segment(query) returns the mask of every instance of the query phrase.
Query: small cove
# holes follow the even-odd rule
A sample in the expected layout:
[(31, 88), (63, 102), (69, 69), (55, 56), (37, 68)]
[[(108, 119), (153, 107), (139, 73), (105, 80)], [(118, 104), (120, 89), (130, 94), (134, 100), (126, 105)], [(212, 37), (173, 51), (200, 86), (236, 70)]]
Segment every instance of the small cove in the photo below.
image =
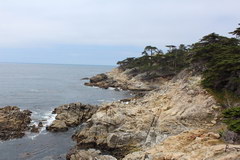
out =
[[(96, 66), (74, 65), (61, 65), (39, 64), (0, 64), (0, 108), (9, 105), (15, 105), (23, 109), (28, 109), (32, 111), (32, 117), (33, 123), (37, 123), (41, 121), (46, 125), (50, 123), (55, 117), (51, 114), (52, 110), (60, 105), (75, 102), (81, 102), (87, 104), (100, 104), (105, 102), (114, 101), (130, 97), (130, 93), (125, 91), (118, 92), (111, 89), (108, 90), (92, 87), (83, 86), (85, 81), (80, 78), (90, 77), (99, 73), (110, 71), (113, 67), (111, 66)], [(70, 139), (76, 128), (71, 128), (69, 131), (60, 133), (49, 133), (44, 129), (38, 134), (27, 133), (27, 135), (20, 139), (15, 139), (8, 141), (0, 142), (0, 160), (24, 160), (22, 159), (33, 160), (39, 159), (48, 160), (54, 160), (65, 159), (65, 154), (70, 148), (74, 146), (74, 142)]]

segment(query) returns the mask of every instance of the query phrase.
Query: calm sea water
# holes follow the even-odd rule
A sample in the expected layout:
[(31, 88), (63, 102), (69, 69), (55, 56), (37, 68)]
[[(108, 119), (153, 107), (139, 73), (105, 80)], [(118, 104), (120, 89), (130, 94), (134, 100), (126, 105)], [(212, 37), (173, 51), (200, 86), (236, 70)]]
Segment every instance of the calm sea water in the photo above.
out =
[[(75, 102), (79, 102), (91, 104), (100, 104), (107, 101), (113, 101), (125, 98), (131, 95), (127, 92), (119, 92), (112, 90), (107, 90), (91, 87), (84, 86), (84, 81), (80, 78), (90, 77), (99, 73), (110, 71), (114, 67), (106, 66), (96, 66), (74, 65), (61, 65), (39, 64), (0, 64), (0, 108), (9, 105), (15, 105), (23, 109), (28, 109), (33, 112), (32, 117), (33, 123), (37, 123), (42, 120), (46, 126), (48, 124), (55, 118), (51, 113), (54, 108), (60, 105)], [(50, 133), (43, 129), (39, 134), (28, 133), (25, 137), (4, 142), (0, 142), (0, 160), (21, 160), (25, 159), (30, 160), (54, 160), (65, 159), (65, 154), (75, 143), (71, 140), (71, 136), (74, 132), (76, 128), (72, 128), (68, 132), (60, 133)]]

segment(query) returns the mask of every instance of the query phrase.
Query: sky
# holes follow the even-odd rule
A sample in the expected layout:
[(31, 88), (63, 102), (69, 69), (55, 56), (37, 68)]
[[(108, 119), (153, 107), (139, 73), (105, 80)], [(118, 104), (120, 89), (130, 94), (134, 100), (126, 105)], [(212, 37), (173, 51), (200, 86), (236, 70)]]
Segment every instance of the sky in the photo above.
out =
[(128, 57), (140, 56), (143, 50), (146, 45), (152, 45), (158, 47), (159, 49), (166, 50), (166, 45), (172, 44), (176, 45), (183, 44), (191, 44), (197, 41), (203, 36), (213, 32), (226, 36), (237, 27), (240, 22), (240, 12), (239, 8), (240, 4), (240, 0), (203, 0), (199, 1), (189, 0), (0, 0), (0, 62), (35, 63), (77, 64), (115, 65), (117, 61), (122, 60)]

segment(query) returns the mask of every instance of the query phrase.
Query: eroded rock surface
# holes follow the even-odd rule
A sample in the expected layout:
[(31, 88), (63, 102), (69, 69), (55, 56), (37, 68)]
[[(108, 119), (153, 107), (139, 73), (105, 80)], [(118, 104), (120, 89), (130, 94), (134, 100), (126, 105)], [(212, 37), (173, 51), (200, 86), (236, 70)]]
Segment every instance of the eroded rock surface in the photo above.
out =
[(30, 124), (31, 120), (31, 111), (27, 110), (25, 110), (21, 111), (20, 108), (19, 108), (15, 106), (7, 106), (3, 108), (0, 108), (0, 140), (8, 140), (14, 138), (20, 138), (24, 136), (26, 131), (30, 129), (28, 125)]
[(91, 78), (89, 83), (85, 83), (85, 85), (90, 86), (95, 86), (106, 89), (110, 87), (118, 89), (134, 91), (150, 91), (154, 89), (155, 88), (154, 86), (150, 86), (147, 82), (145, 83), (142, 81), (141, 80), (140, 76), (132, 77), (134, 76), (128, 76), (127, 72), (129, 72), (129, 70), (127, 70), (123, 72), (118, 68), (114, 69), (112, 71), (105, 74), (99, 74)]
[[(121, 159), (137, 150), (138, 151), (144, 153), (146, 148), (150, 148), (161, 143), (170, 136), (178, 134), (188, 130), (197, 129), (213, 130), (214, 127), (218, 125), (220, 109), (213, 97), (207, 93), (208, 92), (200, 87), (201, 76), (194, 76), (191, 72), (185, 71), (169, 81), (167, 81), (156, 90), (150, 92), (143, 97), (136, 100), (134, 99), (127, 102), (115, 102), (102, 105), (94, 115), (86, 122), (86, 126), (74, 134), (73, 139), (77, 142), (77, 146), (88, 146), (88, 149), (92, 148), (96, 148), (102, 151), (106, 151), (110, 152), (112, 156)], [(180, 140), (174, 143), (181, 146)], [(212, 150), (212, 154), (215, 154), (215, 150)], [(79, 151), (82, 151), (81, 147), (79, 147)]]
[(55, 118), (55, 119), (51, 125), (46, 127), (47, 130), (54, 132), (63, 131), (67, 131), (68, 129), (68, 127), (73, 127), (78, 125), (84, 122), (90, 118), (97, 110), (98, 108), (97, 106), (89, 105), (85, 105), (81, 103), (70, 103), (72, 104), (68, 104), (60, 106), (54, 109), (53, 114), (57, 114)]
[(165, 141), (150, 148), (146, 148), (144, 151), (135, 152), (126, 156), (123, 160), (140, 160), (144, 159), (157, 160), (205, 160), (203, 159), (210, 160), (236, 160), (240, 159), (240, 145), (227, 145), (220, 140), (220, 135), (216, 133), (210, 132), (203, 130), (199, 129), (197, 130), (193, 130), (182, 132), (181, 134), (167, 138)]
[(67, 160), (95, 160), (93, 159), (102, 160), (118, 160), (114, 157), (109, 155), (102, 155), (101, 151), (93, 149), (88, 149), (90, 150), (81, 150), (74, 152), (76, 153), (68, 154), (67, 156)]

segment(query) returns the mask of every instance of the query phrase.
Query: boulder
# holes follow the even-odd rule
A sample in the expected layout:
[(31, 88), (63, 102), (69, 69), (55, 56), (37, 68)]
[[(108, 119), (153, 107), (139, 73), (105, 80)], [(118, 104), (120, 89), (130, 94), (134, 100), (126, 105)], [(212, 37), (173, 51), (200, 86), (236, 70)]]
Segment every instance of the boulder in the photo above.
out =
[(68, 127), (73, 127), (78, 125), (86, 121), (97, 111), (98, 107), (93, 105), (87, 105), (80, 103), (72, 103), (70, 104), (66, 104), (58, 107), (54, 109), (53, 114), (57, 114), (56, 119), (50, 126), (47, 126), (47, 130), (50, 131), (56, 132), (59, 131), (66, 131)]
[(68, 129), (68, 128), (65, 122), (60, 120), (54, 120), (52, 124), (51, 125), (46, 127), (47, 130), (53, 132), (61, 132), (69, 130)]
[(39, 122), (38, 125), (39, 128), (43, 127), (43, 123), (41, 122)]
[(28, 125), (30, 124), (31, 120), (30, 115), (31, 117), (31, 111), (27, 110), (21, 111), (20, 108), (19, 108), (15, 106), (5, 106), (7, 107), (0, 108), (0, 140), (8, 140), (14, 138), (20, 138), (24, 136), (26, 131), (30, 129)]
[(93, 159), (100, 160), (118, 160), (114, 157), (109, 155), (104, 154), (104, 156), (101, 152), (101, 151), (93, 149), (90, 149), (86, 150), (82, 150), (76, 151), (72, 153), (67, 155), (66, 159), (69, 160), (95, 160)]
[(105, 74), (99, 74), (91, 78), (90, 79), (90, 83), (95, 83), (106, 80), (107, 78), (108, 80), (108, 76)]
[(39, 128), (35, 126), (37, 125), (32, 125), (34, 126), (31, 126), (31, 132), (35, 133), (39, 133)]

